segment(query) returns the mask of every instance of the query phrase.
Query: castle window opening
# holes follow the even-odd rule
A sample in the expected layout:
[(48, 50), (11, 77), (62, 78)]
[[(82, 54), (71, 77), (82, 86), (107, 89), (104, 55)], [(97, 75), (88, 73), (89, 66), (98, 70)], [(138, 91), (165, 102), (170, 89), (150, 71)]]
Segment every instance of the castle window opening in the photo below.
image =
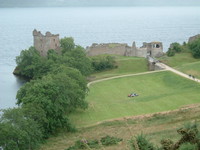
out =
[(156, 44), (156, 48), (160, 48), (160, 45), (158, 44)]

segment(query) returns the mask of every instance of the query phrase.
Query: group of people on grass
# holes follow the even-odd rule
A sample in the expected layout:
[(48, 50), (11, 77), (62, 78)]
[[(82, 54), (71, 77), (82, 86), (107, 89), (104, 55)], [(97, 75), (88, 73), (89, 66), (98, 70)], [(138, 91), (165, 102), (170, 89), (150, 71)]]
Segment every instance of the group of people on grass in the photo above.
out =
[(132, 93), (128, 95), (128, 97), (132, 97), (139, 96), (139, 95), (135, 93)]

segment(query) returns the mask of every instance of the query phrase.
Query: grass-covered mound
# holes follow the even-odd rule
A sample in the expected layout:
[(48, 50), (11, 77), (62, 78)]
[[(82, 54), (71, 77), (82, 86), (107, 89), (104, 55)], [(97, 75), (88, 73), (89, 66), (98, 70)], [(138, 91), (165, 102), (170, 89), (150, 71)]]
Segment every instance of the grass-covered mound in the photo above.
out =
[[(78, 111), (72, 114), (71, 114), (70, 118), (77, 126), (81, 127), (90, 125), (106, 120), (128, 116), (138, 115), (159, 112), (163, 111), (176, 109), (184, 105), (199, 103), (200, 91), (200, 84), (194, 82), (167, 71), (155, 73), (137, 76), (122, 78), (114, 79), (96, 83), (90, 86), (90, 91), (87, 100), (89, 103), (89, 108), (85, 111)], [(139, 96), (130, 98), (126, 96), (133, 92), (139, 94)]]
[(176, 67), (181, 66), (185, 64), (191, 63), (195, 62), (200, 61), (200, 59), (195, 59), (192, 55), (191, 53), (177, 53), (175, 56), (171, 57), (169, 57), (166, 55), (158, 59), (160, 60), (160, 61), (172, 67)]
[(140, 135), (142, 133), (146, 135), (150, 142), (154, 144), (160, 146), (161, 139), (170, 139), (176, 142), (181, 137), (177, 134), (176, 130), (181, 127), (186, 123), (196, 120), (198, 125), (200, 122), (199, 116), (200, 116), (200, 105), (190, 105), (187, 109), (183, 109), (178, 111), (161, 114), (156, 114), (151, 117), (135, 118), (115, 121), (103, 123), (99, 125), (91, 127), (80, 129), (77, 133), (72, 133), (60, 132), (58, 136), (53, 137), (48, 140), (47, 143), (42, 146), (41, 150), (63, 150), (73, 145), (77, 140), (84, 139), (92, 140), (95, 139), (100, 139), (107, 135), (123, 138), (123, 141), (119, 144), (103, 148), (106, 150), (121, 150), (126, 149), (130, 144), (130, 140), (132, 136)]
[(177, 53), (175, 56), (171, 57), (164, 56), (159, 59), (159, 60), (168, 65), (175, 68), (176, 69), (180, 71), (189, 75), (192, 75), (196, 77), (196, 78), (200, 78), (200, 59), (195, 59), (192, 55), (191, 53)]
[(177, 69), (189, 75), (189, 74), (194, 76), (199, 79), (200, 79), (200, 61), (196, 62), (195, 62), (182, 65), (177, 67)]
[[(120, 56), (114, 55), (110, 55), (115, 58), (117, 68), (116, 68), (109, 70), (101, 72), (97, 72), (91, 75), (92, 79), (95, 80), (97, 79), (109, 77), (119, 75), (135, 73), (144, 72), (148, 71), (148, 69), (147, 60), (145, 58), (133, 57)], [(100, 57), (102, 56), (97, 56)]]

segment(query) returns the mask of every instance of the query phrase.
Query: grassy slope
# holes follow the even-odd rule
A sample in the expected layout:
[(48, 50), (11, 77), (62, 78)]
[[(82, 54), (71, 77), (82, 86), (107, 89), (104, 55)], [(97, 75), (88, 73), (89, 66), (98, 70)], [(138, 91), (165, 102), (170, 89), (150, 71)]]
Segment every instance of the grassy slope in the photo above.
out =
[(190, 74), (194, 76), (199, 79), (200, 79), (200, 61), (192, 63), (181, 65), (183, 66), (178, 66), (177, 69), (187, 74)]
[(82, 139), (88, 139), (90, 140), (95, 139), (99, 139), (104, 136), (108, 135), (123, 138), (123, 142), (115, 146), (104, 147), (105, 150), (122, 150), (126, 149), (129, 145), (129, 141), (131, 137), (142, 133), (147, 135), (147, 138), (152, 142), (159, 145), (161, 139), (165, 139), (167, 138), (171, 139), (175, 142), (179, 137), (176, 131), (180, 127), (187, 122), (195, 121), (200, 124), (200, 105), (195, 108), (191, 108), (186, 110), (180, 110), (176, 112), (172, 112), (165, 114), (161, 114), (153, 115), (153, 117), (149, 117), (136, 119), (132, 119), (117, 121), (107, 122), (93, 127), (85, 128), (81, 129), (78, 133), (66, 133), (65, 131), (61, 132), (55, 137), (50, 138), (45, 145), (42, 146), (41, 150), (63, 150), (73, 145), (75, 141)]
[[(91, 87), (91, 92), (89, 95), (88, 100), (90, 103), (90, 108), (80, 116), (73, 116), (75, 122), (81, 122), (85, 119), (91, 119), (90, 124), (100, 119), (107, 119), (114, 116), (115, 117), (122, 114), (129, 116), (128, 112), (134, 113), (147, 111), (152, 112), (163, 111), (160, 109), (167, 108), (174, 109), (179, 106), (191, 103), (198, 103), (199, 91), (199, 85), (168, 72), (163, 72), (154, 74), (112, 80), (96, 84)], [(125, 139), (122, 143), (116, 146), (106, 147), (105, 150), (119, 150), (126, 149), (127, 145), (129, 145), (128, 141), (132, 135), (143, 133), (147, 135), (154, 143), (158, 144), (162, 138), (169, 138), (175, 140), (179, 137), (175, 130), (187, 121), (195, 120), (200, 123), (199, 115), (200, 117), (200, 107), (195, 108), (165, 115), (156, 115), (150, 118), (135, 119), (131, 119), (127, 121), (115, 121), (101, 124), (93, 127), (83, 128), (77, 133), (66, 133), (65, 131), (61, 132), (55, 137), (50, 138), (47, 143), (42, 146), (41, 150), (62, 150), (74, 144), (75, 141), (83, 138), (90, 139), (99, 139), (106, 135), (116, 136)], [(177, 57), (171, 58), (167, 60), (170, 66), (179, 66), (186, 63), (192, 63), (197, 61), (190, 57), (189, 54), (183, 54)], [(106, 76), (111, 76), (117, 74), (117, 73), (126, 74), (130, 71), (129, 67), (122, 67), (128, 63), (121, 64), (121, 69), (113, 73), (113, 70), (105, 72)], [(127, 94), (134, 91), (141, 95), (136, 98), (126, 98)], [(132, 59), (134, 60), (138, 58), (128, 58), (118, 57), (117, 59), (123, 63), (123, 59), (128, 61)], [(99, 78), (104, 77), (104, 73), (99, 73), (95, 75)], [(96, 113), (104, 113), (105, 117), (99, 115)], [(139, 67), (138, 67), (133, 71), (138, 72)], [(105, 97), (109, 97), (112, 100), (105, 99)], [(111, 110), (114, 113), (107, 113)], [(95, 91), (96, 86), (100, 86)], [(128, 66), (132, 67), (132, 63)], [(157, 108), (160, 104), (161, 108)], [(97, 111), (91, 108), (94, 107)], [(78, 124), (81, 126), (85, 124)], [(132, 134), (130, 132), (129, 127), (131, 130)], [(78, 121), (75, 121), (76, 117)], [(104, 84), (104, 88), (102, 84)]]
[(134, 73), (144, 72), (148, 71), (147, 60), (145, 58), (133, 57), (118, 56), (114, 56), (116, 57), (116, 61), (118, 66), (118, 68), (102, 72), (97, 72), (99, 73), (92, 74), (93, 79), (97, 79), (109, 77), (118, 75)]
[(200, 59), (197, 59), (193, 58), (193, 56), (189, 53), (181, 53), (179, 54), (174, 55), (176, 56), (170, 57), (165, 56), (159, 59), (161, 60), (161, 61), (172, 67), (176, 68), (176, 69), (181, 71), (189, 75), (190, 74), (198, 78), (200, 78)]
[[(72, 114), (70, 118), (74, 124), (75, 123), (78, 127), (94, 124), (100, 121), (108, 120), (109, 119), (135, 115), (152, 113), (157, 112), (168, 110), (172, 110), (177, 108), (183, 105), (191, 104), (200, 102), (199, 100), (200, 94), (200, 84), (194, 82), (183, 78), (170, 72), (160, 72), (156, 73), (138, 76), (122, 78), (110, 80), (98, 83), (91, 85), (89, 94), (87, 100), (91, 106), (85, 111), (78, 111)], [(132, 92), (135, 92), (141, 96), (130, 98), (126, 96)]]
[(191, 53), (176, 53), (178, 54), (174, 54), (176, 55), (172, 57), (167, 57), (166, 55), (158, 59), (160, 60), (164, 63), (172, 67), (175, 67), (180, 66), (186, 64), (195, 62), (200, 61), (199, 59), (196, 59), (192, 57)]

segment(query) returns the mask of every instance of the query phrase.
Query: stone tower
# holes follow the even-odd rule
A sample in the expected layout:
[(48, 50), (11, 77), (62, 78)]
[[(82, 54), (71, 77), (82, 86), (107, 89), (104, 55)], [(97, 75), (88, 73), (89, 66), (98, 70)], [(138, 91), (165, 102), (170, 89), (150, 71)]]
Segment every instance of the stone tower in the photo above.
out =
[(58, 52), (59, 52), (60, 49), (59, 34), (54, 35), (49, 32), (45, 32), (47, 33), (44, 35), (39, 31), (38, 32), (35, 28), (33, 32), (34, 42), (34, 46), (39, 52), (41, 56), (47, 56), (47, 54), (48, 50), (53, 49)]

